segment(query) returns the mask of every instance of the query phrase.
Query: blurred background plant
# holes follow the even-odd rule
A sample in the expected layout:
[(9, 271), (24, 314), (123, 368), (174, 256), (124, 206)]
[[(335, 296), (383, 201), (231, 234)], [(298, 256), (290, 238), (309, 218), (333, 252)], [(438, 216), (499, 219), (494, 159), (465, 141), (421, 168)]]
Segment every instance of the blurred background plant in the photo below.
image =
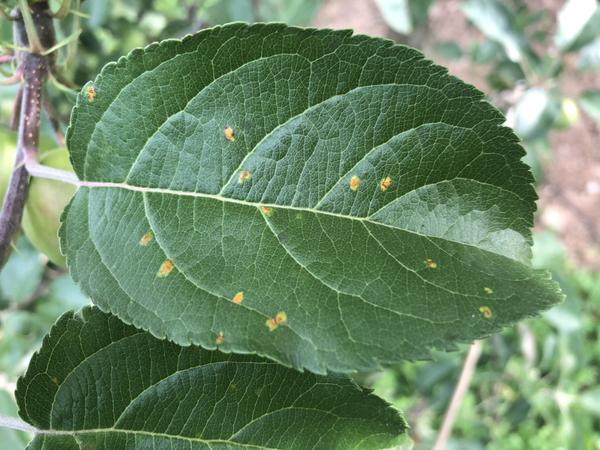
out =
[[(60, 75), (47, 84), (52, 116), (60, 124), (58, 133), (46, 116), (42, 123), (42, 156), (47, 164), (65, 169), (69, 167), (62, 139), (78, 87), (96, 75), (104, 65), (136, 48), (164, 38), (177, 38), (202, 28), (232, 21), (284, 21), (295, 25), (354, 29), (358, 32), (383, 36), (421, 49), (430, 58), (449, 67), (450, 72), (479, 87), (505, 114), (526, 147), (525, 159), (532, 167), (541, 197), (534, 238), (534, 266), (551, 270), (567, 295), (567, 301), (536, 319), (487, 339), (446, 448), (466, 450), (491, 449), (600, 449), (600, 219), (600, 3), (596, 0), (224, 0), (187, 1), (173, 0), (57, 0), (49, 2), (57, 14), (56, 27), (60, 46), (56, 51)], [(0, 415), (17, 415), (13, 395), (16, 380), (52, 323), (63, 311), (89, 303), (66, 273), (55, 239), (58, 216), (69, 196), (71, 187), (34, 179), (21, 236), (8, 264), (0, 273)], [(377, 374), (362, 374), (356, 377), (407, 414), (416, 449), (431, 449), (456, 384), (466, 351), (465, 347), (455, 354), (436, 353), (433, 361), (402, 364)], [(0, 199), (12, 168), (16, 134), (9, 128), (16, 87), (0, 86)], [(0, 429), (0, 450), (23, 449), (29, 438), (23, 433)], [(12, 52), (12, 23), (0, 19), (0, 45), (4, 54)], [(9, 78), (15, 67), (10, 63), (0, 66), (0, 78)], [(3, 0), (0, 7), (6, 13), (17, 2)]]

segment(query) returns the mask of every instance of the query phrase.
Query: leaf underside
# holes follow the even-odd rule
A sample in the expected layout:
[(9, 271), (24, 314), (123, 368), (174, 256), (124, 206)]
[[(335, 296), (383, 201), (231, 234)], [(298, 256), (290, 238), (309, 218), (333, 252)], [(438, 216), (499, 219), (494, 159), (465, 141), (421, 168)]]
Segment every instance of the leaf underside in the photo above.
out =
[(226, 352), (262, 354), (287, 365), (316, 372), (370, 370), (405, 359), (426, 359), (431, 348), (454, 349), (456, 343), (483, 337), (557, 302), (561, 296), (548, 275), (529, 267), (532, 217), (536, 198), (529, 169), (520, 160), (524, 153), (512, 131), (501, 126), (505, 118), (473, 87), (463, 83), (413, 49), (346, 31), (300, 29), (277, 24), (257, 25), (233, 24), (202, 31), (181, 41), (170, 40), (139, 49), (109, 66), (80, 93), (67, 138), (74, 169), (84, 184), (64, 214), (60, 240), (72, 274), (102, 310), (179, 344), (198, 344), (209, 349), (219, 348)]
[(191, 346), (182, 347), (125, 324), (113, 316), (89, 307), (76, 314), (67, 312), (54, 326), (38, 354), (33, 357), (26, 375), (19, 380), (16, 395), (23, 419), (46, 432), (36, 436), (28, 449), (144, 449), (151, 448), (188, 449), (369, 449), (399, 447), (406, 442), (406, 425), (400, 415), (382, 400), (363, 390), (347, 378), (340, 376), (322, 376), (299, 372), (254, 356), (228, 355)]

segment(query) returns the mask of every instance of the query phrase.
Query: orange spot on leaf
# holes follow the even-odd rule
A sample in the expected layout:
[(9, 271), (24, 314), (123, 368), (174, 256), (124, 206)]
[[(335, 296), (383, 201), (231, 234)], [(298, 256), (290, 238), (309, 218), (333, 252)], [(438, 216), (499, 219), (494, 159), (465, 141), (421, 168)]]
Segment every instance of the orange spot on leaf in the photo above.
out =
[(244, 170), (240, 172), (239, 178), (239, 182), (242, 183), (249, 181), (252, 177), (249, 171), (248, 170)]
[(384, 192), (388, 190), (392, 183), (392, 181), (391, 177), (388, 176), (386, 177), (380, 181), (380, 190)]
[(287, 321), (287, 315), (285, 312), (281, 311), (279, 312), (278, 312), (274, 318), (270, 318), (265, 322), (267, 327), (268, 327), (269, 331), (273, 331), (278, 328), (279, 325), (284, 325)]
[(243, 302), (244, 298), (244, 293), (245, 292), (242, 291), (238, 292), (233, 296), (232, 301), (235, 304), (240, 304)]
[(351, 177), (350, 182), (350, 188), (353, 192), (354, 191), (358, 190), (361, 181), (359, 177), (355, 175)]
[(479, 309), (480, 312), (484, 318), (489, 319), (491, 318), (493, 314), (491, 310), (488, 306), (481, 306)]
[(430, 269), (436, 269), (438, 266), (436, 262), (431, 259), (426, 259), (425, 262), (425, 266)]
[(269, 217), (273, 214), (273, 210), (271, 207), (263, 206), (261, 208), (262, 213), (267, 216)]
[(148, 231), (143, 235), (139, 241), (139, 245), (144, 246), (144, 247), (149, 245), (149, 243), (153, 240), (154, 236), (152, 231)]
[(271, 318), (266, 321), (266, 325), (271, 332), (275, 330), (278, 326), (278, 325), (275, 319)]
[(173, 269), (174, 268), (174, 264), (172, 260), (168, 259), (163, 262), (160, 267), (157, 273), (157, 277), (163, 278), (169, 275)]
[(232, 128), (228, 126), (224, 130), (224, 135), (227, 141), (231, 141), (230, 142), (235, 140), (235, 134)]
[(87, 101), (91, 103), (92, 102), (94, 101), (97, 95), (97, 92), (95, 86), (90, 86), (86, 89), (86, 93)]
[(215, 338), (215, 342), (217, 346), (222, 345), (224, 342), (225, 341), (224, 336), (222, 332), (220, 332), (218, 336)]

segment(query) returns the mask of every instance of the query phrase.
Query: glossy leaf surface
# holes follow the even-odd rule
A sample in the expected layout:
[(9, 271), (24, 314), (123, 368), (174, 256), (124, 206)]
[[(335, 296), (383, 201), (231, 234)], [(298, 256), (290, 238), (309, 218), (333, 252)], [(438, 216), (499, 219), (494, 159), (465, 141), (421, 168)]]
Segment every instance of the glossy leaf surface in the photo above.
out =
[(454, 349), (455, 343), (479, 338), (555, 304), (561, 296), (547, 274), (529, 267), (532, 217), (536, 198), (529, 169), (520, 160), (524, 153), (512, 131), (503, 127), (504, 117), (483, 99), (482, 94), (423, 58), (416, 50), (344, 31), (299, 29), (285, 26), (235, 24), (203, 31), (182, 41), (167, 41), (137, 51), (105, 68), (96, 80), (82, 89), (67, 138), (75, 171), (84, 182), (64, 216), (61, 241), (72, 275), (102, 309), (179, 344), (195, 343), (212, 350), (221, 331), (227, 336), (223, 351), (265, 355), (284, 364), (317, 372), (369, 370), (401, 360), (428, 357), (430, 348)]
[(66, 313), (54, 326), (39, 352), (32, 359), (27, 373), (19, 380), (16, 395), (22, 418), (45, 433), (37, 434), (29, 449), (139, 449), (158, 448), (181, 449), (356, 449), (401, 448), (406, 442), (404, 420), (387, 404), (340, 375), (324, 377), (285, 368), (274, 362), (250, 356), (228, 355), (195, 347), (181, 347), (124, 324), (115, 317), (88, 306), (79, 313)]

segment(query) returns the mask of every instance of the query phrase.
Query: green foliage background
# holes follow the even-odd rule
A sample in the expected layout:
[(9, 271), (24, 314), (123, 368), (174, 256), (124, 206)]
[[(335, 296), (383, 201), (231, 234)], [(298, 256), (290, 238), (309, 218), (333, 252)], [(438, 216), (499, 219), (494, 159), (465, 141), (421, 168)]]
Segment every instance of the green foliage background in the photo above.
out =
[[(535, 234), (534, 266), (551, 270), (567, 295), (565, 303), (545, 313), (542, 319), (529, 321), (486, 340), (472, 385), (462, 405), (449, 448), (464, 450), (600, 449), (600, 275), (577, 266), (567, 258), (564, 248), (553, 234), (546, 231)], [(577, 0), (567, 1), (559, 15), (557, 31), (543, 28), (544, 11), (530, 11), (524, 1), (467, 0), (461, 3), (463, 12), (483, 36), (466, 48), (453, 41), (436, 42), (424, 52), (432, 59), (463, 59), (470, 64), (486, 67), (491, 98), (518, 86), (526, 91), (518, 101), (502, 104), (528, 151), (527, 158), (539, 183), (543, 182), (544, 167), (553, 157), (547, 134), (570, 126), (582, 113), (600, 121), (600, 91), (588, 91), (578, 100), (563, 97), (564, 58), (576, 58), (578, 71), (600, 70), (600, 7), (595, 0), (587, 1), (589, 13), (567, 13)], [(248, 22), (276, 20), (308, 26), (321, 6), (321, 0), (209, 0), (203, 1), (149, 0), (87, 0), (81, 3), (81, 15), (71, 14), (57, 24), (58, 38), (67, 44), (60, 50), (59, 61), (65, 78), (78, 86), (93, 78), (106, 63), (155, 40), (181, 36), (207, 26), (239, 20)], [(24, 371), (30, 357), (53, 322), (63, 312), (90, 303), (61, 268), (53, 265), (22, 236), (7, 266), (0, 272), (0, 415), (17, 415), (13, 397), (15, 379)], [(437, 353), (433, 361), (402, 364), (378, 374), (359, 374), (356, 379), (373, 387), (377, 393), (406, 414), (417, 449), (431, 448), (460, 371), (465, 349), (460, 353)], [(411, 37), (427, 27), (427, 7), (432, 1), (391, 0), (396, 6), (390, 10), (378, 3), (389, 27), (407, 35), (395, 35), (399, 40), (415, 44)], [(12, 164), (7, 149), (15, 144), (8, 126), (15, 90), (3, 86), (0, 90), (0, 171), (8, 172)], [(66, 124), (76, 96), (57, 80), (48, 83), (52, 103)], [(0, 450), (23, 448), (29, 439), (24, 433), (0, 429)], [(12, 39), (10, 23), (1, 20), (0, 39), (5, 50)], [(560, 50), (551, 54), (536, 49), (549, 41)], [(45, 136), (51, 139), (50, 127), (43, 123)], [(3, 77), (10, 73), (10, 67), (3, 66)]]

